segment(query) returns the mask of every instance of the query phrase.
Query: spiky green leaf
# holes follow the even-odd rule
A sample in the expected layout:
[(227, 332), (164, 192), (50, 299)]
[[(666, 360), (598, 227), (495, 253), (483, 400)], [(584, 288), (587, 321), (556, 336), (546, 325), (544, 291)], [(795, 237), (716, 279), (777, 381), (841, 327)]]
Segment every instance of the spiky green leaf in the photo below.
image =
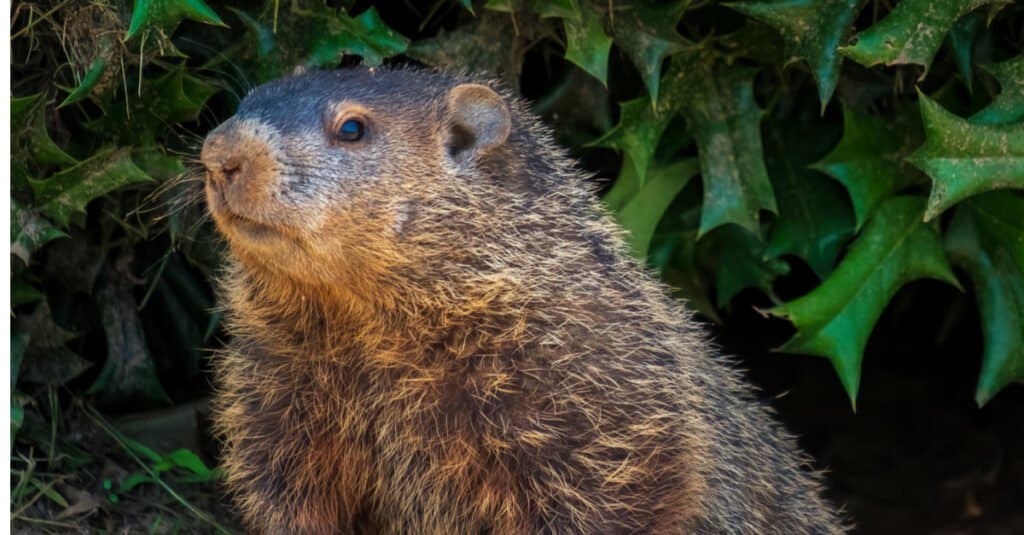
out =
[(1007, 3), (1007, 0), (901, 0), (887, 17), (854, 37), (855, 43), (849, 46), (840, 47), (839, 51), (844, 55), (865, 66), (869, 67), (879, 64), (889, 65), (914, 64), (929, 67), (944, 38), (958, 19), (973, 10), (987, 4)]
[(906, 128), (893, 128), (894, 118), (885, 119), (860, 113), (843, 106), (843, 136), (838, 145), (827, 155), (810, 167), (832, 177), (843, 185), (849, 194), (854, 210), (857, 229), (863, 225), (872, 211), (881, 201), (909, 184), (913, 179), (912, 170), (901, 164), (899, 156), (902, 147), (908, 144)]
[(962, 78), (969, 91), (973, 91), (973, 67), (974, 47), (981, 30), (985, 27), (988, 14), (983, 10), (976, 10), (958, 20), (951, 29), (948, 38), (950, 47)]
[(1000, 92), (987, 107), (974, 114), (969, 120), (974, 124), (1006, 124), (1024, 121), (1024, 52), (1013, 59), (982, 67), (996, 77), (1000, 85)]
[(701, 236), (721, 225), (735, 223), (759, 235), (759, 214), (760, 210), (777, 211), (774, 195), (763, 161), (760, 126), (763, 112), (754, 99), (753, 82), (757, 70), (744, 67), (723, 65), (700, 51), (675, 54), (663, 81), (664, 95), (658, 106), (661, 113), (677, 109), (685, 118), (697, 142), (704, 188), (704, 198), (699, 231)]
[(758, 289), (773, 297), (772, 283), (776, 278), (789, 273), (789, 266), (783, 261), (768, 254), (766, 244), (750, 231), (734, 224), (728, 224), (716, 228), (699, 241), (697, 248), (698, 254), (715, 274), (716, 302), (717, 307), (724, 307), (741, 291), (748, 288)]
[(354, 18), (344, 13), (330, 14), (319, 12), (307, 12), (312, 23), (309, 34), (311, 41), (309, 63), (315, 66), (326, 66), (337, 63), (345, 53), (361, 56), (365, 65), (373, 66), (380, 65), (384, 59), (403, 52), (408, 48), (409, 40), (391, 28), (382, 20), (374, 7), (370, 7)]
[(932, 178), (933, 184), (924, 218), (929, 220), (964, 199), (983, 192), (1008, 188), (1024, 189), (1024, 123), (1010, 124), (974, 124), (947, 111), (924, 94), (920, 94), (921, 111), (927, 137), (925, 144), (907, 159)]
[(822, 111), (831, 98), (839, 77), (842, 57), (837, 51), (840, 44), (844, 41), (859, 10), (866, 0), (783, 0), (777, 1), (735, 2), (726, 4), (731, 8), (763, 22), (779, 31), (785, 43), (786, 63), (802, 60), (806, 60), (815, 78)]
[(635, 3), (628, 9), (613, 13), (611, 17), (611, 28), (615, 41), (637, 69), (648, 91), (651, 103), (656, 103), (659, 97), (660, 79), (664, 59), (682, 49), (686, 42), (674, 28), (691, 0), (676, 0), (671, 2), (654, 6), (643, 3)]
[(903, 284), (918, 278), (932, 278), (957, 284), (944, 253), (939, 235), (933, 226), (921, 221), (925, 200), (915, 196), (896, 196), (880, 204), (836, 270), (818, 287), (807, 295), (771, 309), (770, 314), (789, 319), (797, 327), (797, 333), (781, 349), (788, 352), (821, 356), (830, 359), (852, 403), (856, 406), (864, 348), (873, 327), (891, 298)]
[(577, 7), (579, 15), (575, 20), (571, 17), (564, 17), (563, 21), (566, 37), (566, 47), (565, 58), (596, 78), (604, 85), (607, 85), (607, 71), (610, 49), (612, 40), (605, 31), (602, 15), (585, 3)]
[(831, 272), (842, 246), (853, 233), (855, 223), (851, 205), (838, 184), (809, 169), (808, 165), (821, 155), (828, 147), (835, 134), (813, 126), (793, 125), (787, 120), (768, 129), (765, 140), (766, 162), (778, 203), (779, 214), (771, 223), (764, 253), (769, 259), (791, 254), (800, 257), (823, 279)]
[(661, 138), (671, 118), (668, 114), (655, 112), (648, 98), (639, 98), (629, 101), (620, 103), (620, 114), (619, 123), (599, 139), (593, 142), (592, 145), (613, 148), (624, 152), (633, 165), (640, 184), (645, 183), (648, 168), (659, 144)]
[(76, 160), (61, 149), (49, 136), (46, 126), (46, 106), (42, 94), (25, 97), (11, 99), (11, 124), (12, 160), (23, 160), (31, 159), (39, 163), (65, 167), (76, 164)]
[(80, 163), (43, 180), (30, 179), (30, 183), (35, 194), (39, 212), (51, 218), (61, 226), (66, 228), (73, 213), (84, 213), (87, 204), (97, 198), (126, 185), (153, 180), (134, 164), (130, 157), (129, 148), (120, 149), (104, 149)]
[(107, 64), (107, 58), (103, 56), (99, 56), (94, 61), (90, 68), (83, 77), (80, 83), (72, 89), (68, 96), (62, 101), (58, 108), (61, 108), (79, 102), (85, 99), (100, 80)]
[(979, 406), (986, 403), (1003, 388), (1014, 381), (1024, 381), (1024, 216), (1024, 197), (1010, 192), (995, 192), (978, 196), (962, 204), (958, 207), (945, 237), (945, 247), (953, 262), (965, 269), (971, 278), (978, 303), (985, 343), (984, 356), (976, 391), (976, 400)]
[(173, 33), (183, 19), (191, 19), (202, 23), (220, 26), (226, 26), (217, 14), (202, 0), (135, 0), (130, 23), (125, 39), (130, 39), (143, 30), (150, 29), (156, 29), (168, 36)]

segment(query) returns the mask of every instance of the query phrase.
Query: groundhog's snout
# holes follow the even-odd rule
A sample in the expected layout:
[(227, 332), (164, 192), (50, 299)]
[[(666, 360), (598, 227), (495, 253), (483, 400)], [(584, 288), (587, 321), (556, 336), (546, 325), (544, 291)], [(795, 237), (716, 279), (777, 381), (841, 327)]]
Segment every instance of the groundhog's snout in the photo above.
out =
[(217, 128), (208, 135), (203, 145), (200, 159), (206, 169), (208, 181), (221, 188), (227, 187), (245, 177), (251, 170), (251, 162), (247, 155), (242, 149), (241, 139), (233, 122), (228, 121)]
[(278, 188), (280, 179), (278, 170), (279, 166), (270, 142), (272, 131), (260, 122), (253, 120), (240, 120), (236, 117), (228, 120), (210, 133), (205, 140), (199, 157), (206, 170), (207, 189), (211, 212), (215, 214), (226, 210), (235, 215), (249, 218), (264, 223), (256, 214), (266, 214), (274, 204), (274, 193)]

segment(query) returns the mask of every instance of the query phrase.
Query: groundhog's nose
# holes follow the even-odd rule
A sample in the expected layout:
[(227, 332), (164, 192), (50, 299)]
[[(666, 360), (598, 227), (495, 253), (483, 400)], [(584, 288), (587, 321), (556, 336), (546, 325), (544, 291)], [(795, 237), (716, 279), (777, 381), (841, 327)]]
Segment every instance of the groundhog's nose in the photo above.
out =
[(249, 166), (249, 161), (241, 152), (237, 137), (233, 132), (232, 127), (229, 123), (224, 123), (208, 135), (203, 144), (200, 159), (207, 172), (207, 179), (218, 185), (224, 186), (229, 185), (247, 173)]

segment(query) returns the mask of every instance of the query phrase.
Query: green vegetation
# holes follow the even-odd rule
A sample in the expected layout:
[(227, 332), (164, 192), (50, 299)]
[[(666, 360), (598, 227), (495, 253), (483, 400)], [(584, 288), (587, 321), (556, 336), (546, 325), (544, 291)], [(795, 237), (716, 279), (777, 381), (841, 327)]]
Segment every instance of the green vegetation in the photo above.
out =
[[(692, 307), (716, 322), (738, 293), (753, 288), (775, 304), (765, 313), (792, 321), (796, 333), (780, 350), (828, 358), (855, 407), (866, 343), (888, 302), (906, 283), (925, 277), (942, 281), (975, 296), (985, 346), (976, 380), (976, 402), (982, 406), (1011, 383), (1024, 380), (1024, 16), (1024, 6), (1004, 0), (620, 0), (510, 0), (383, 3), (311, 0), (272, 0), (255, 7), (200, 0), (15, 1), (12, 18), (11, 185), (13, 510), (16, 522), (53, 531), (84, 523), (102, 531), (140, 522), (156, 533), (226, 531), (210, 511), (221, 507), (210, 492), (219, 474), (197, 455), (201, 436), (194, 418), (208, 392), (207, 359), (223, 338), (211, 285), (222, 251), (202, 212), (200, 171), (194, 162), (204, 133), (231, 113), (249, 87), (304, 67), (417, 62), (437, 68), (491, 72), (523, 91), (585, 166), (615, 179), (603, 197), (631, 235), (632, 245)], [(804, 295), (776, 295), (779, 280), (802, 272)], [(164, 452), (144, 442), (168, 425), (177, 435)], [(139, 422), (126, 412), (159, 410)]]

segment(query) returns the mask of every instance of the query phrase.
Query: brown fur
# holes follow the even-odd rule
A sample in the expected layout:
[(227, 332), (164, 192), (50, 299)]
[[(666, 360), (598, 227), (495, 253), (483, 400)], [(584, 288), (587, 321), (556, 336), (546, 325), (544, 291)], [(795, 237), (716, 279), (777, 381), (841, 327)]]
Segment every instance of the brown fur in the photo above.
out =
[[(251, 529), (261, 533), (840, 533), (842, 527), (792, 440), (746, 392), (748, 388), (714, 350), (691, 315), (628, 255), (621, 231), (544, 128), (510, 95), (497, 88), (512, 121), (475, 137), (455, 132), (461, 120), (472, 130), (502, 119), (482, 90), (452, 90), (472, 80), (428, 71), (355, 69), (288, 78), (259, 88), (242, 105), (237, 116), (209, 136), (203, 151), (210, 209), (233, 254), (221, 281), (233, 341), (218, 359), (217, 427), (224, 440), (227, 484)], [(356, 143), (335, 142), (329, 135), (349, 113), (367, 120), (367, 137)], [(460, 91), (480, 101), (465, 109), (450, 101)], [(478, 144), (458, 155), (452, 147), (467, 140)]]

